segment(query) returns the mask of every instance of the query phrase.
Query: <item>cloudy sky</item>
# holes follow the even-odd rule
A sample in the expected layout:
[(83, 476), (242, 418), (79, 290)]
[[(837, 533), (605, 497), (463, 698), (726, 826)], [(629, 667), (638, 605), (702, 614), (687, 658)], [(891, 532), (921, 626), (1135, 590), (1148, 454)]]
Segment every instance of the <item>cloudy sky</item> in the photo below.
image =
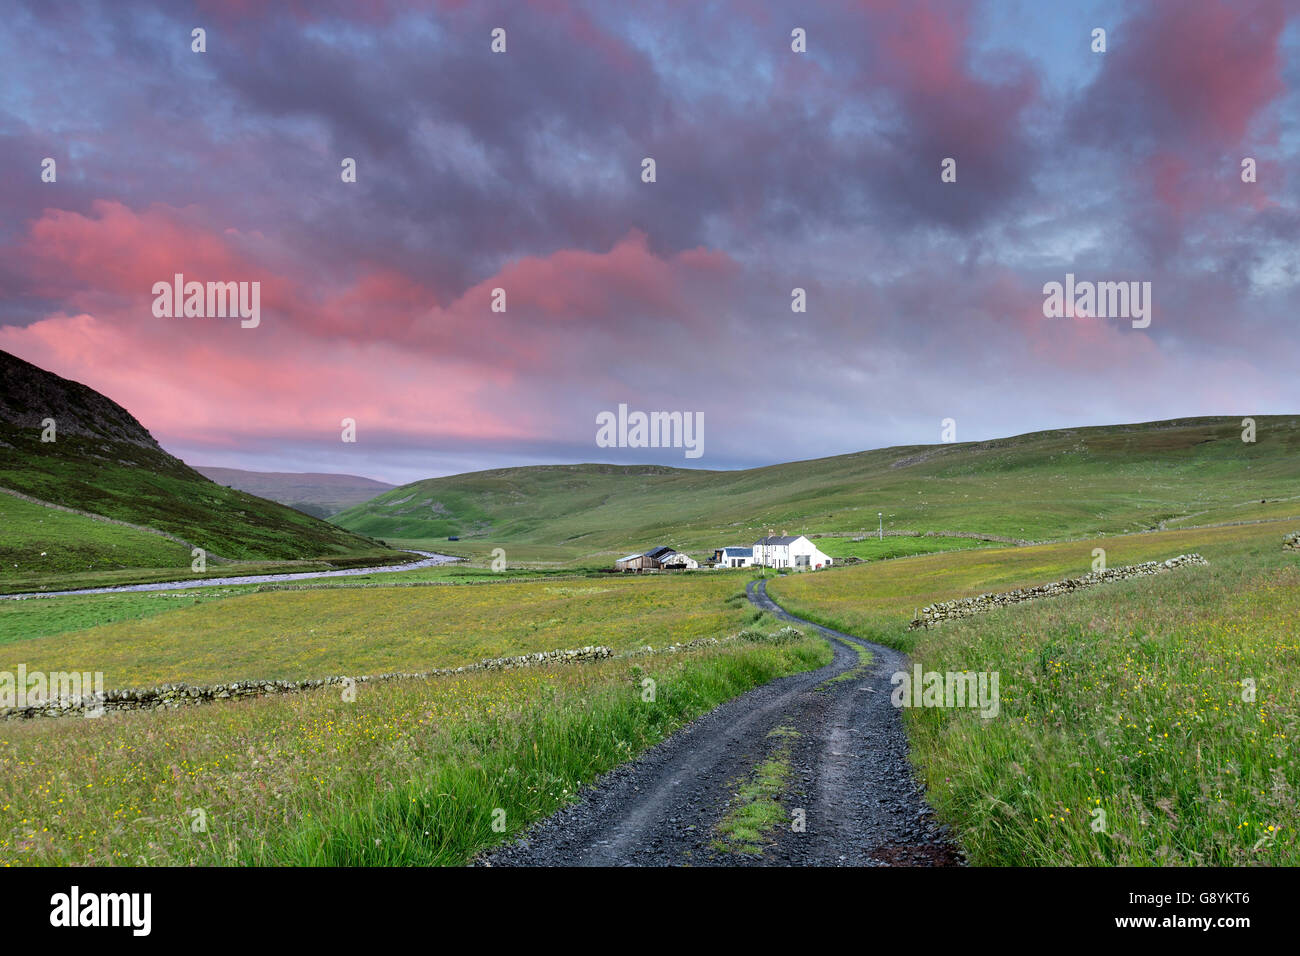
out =
[[(257, 469), (342, 471), (396, 481), (506, 465), (596, 460), (727, 468), (939, 440), (941, 420), (955, 418), (958, 441), (1073, 425), (1300, 411), (1300, 4), (1283, 0), (671, 2), (472, 2), (19, 0), (0, 33), (0, 348), (104, 392), (131, 410), (169, 450), (192, 463)], [(596, 447), (596, 415), (619, 407), (704, 413), (704, 454)], [(260, 281), (261, 325), (253, 330), (230, 318), (156, 318), (152, 286), (179, 273), (195, 281)], [(1106, 317), (1044, 318), (1043, 286), (1073, 272), (1080, 280), (1152, 282), (1151, 326)], [(341, 419), (356, 420), (357, 443), (341, 442)], [(792, 289), (806, 289), (807, 312), (792, 312)], [(956, 182), (940, 181), (943, 159), (956, 159)], [(342, 159), (356, 159), (356, 183), (343, 182)], [(1094, 28), (1106, 29), (1106, 53), (1092, 52)], [(506, 53), (491, 51), (495, 27), (506, 30)], [(206, 30), (206, 53), (192, 51), (194, 27)], [(56, 160), (56, 182), (41, 181), (44, 158)], [(491, 311), (494, 288), (506, 290), (506, 312)], [(1257, 182), (1242, 182), (1244, 158), (1255, 160)], [(792, 51), (793, 29), (806, 31), (806, 53)], [(644, 158), (655, 159), (655, 182), (642, 182)]]

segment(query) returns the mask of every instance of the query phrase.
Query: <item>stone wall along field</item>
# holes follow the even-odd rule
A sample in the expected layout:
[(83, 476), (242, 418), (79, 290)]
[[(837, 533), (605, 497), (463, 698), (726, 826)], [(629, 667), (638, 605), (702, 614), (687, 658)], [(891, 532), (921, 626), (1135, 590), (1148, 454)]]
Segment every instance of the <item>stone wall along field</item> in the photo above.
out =
[(476, 671), (499, 670), (562, 663), (588, 662), (613, 657), (613, 650), (604, 646), (589, 646), (577, 649), (548, 651), (519, 656), (490, 659), (454, 668), (442, 668), (416, 673), (390, 673), (352, 677), (340, 676), (296, 681), (278, 680), (249, 680), (202, 686), (172, 683), (149, 688), (112, 690), (75, 698), (51, 699), (18, 707), (0, 709), (0, 719), (23, 719), (37, 717), (54, 717), (122, 710), (158, 710), (208, 702), (307, 691), (331, 685), (343, 685), (352, 680), (356, 684), (443, 676)]
[(1079, 577), (1037, 586), (1004, 592), (982, 594), (977, 596), (932, 604), (921, 609), (918, 617), (909, 624), (909, 629), (925, 627), (947, 620), (964, 617), (1028, 600), (1045, 597), (1054, 597), (1106, 583), (1161, 573), (1182, 567), (1209, 564), (1201, 555), (1193, 553), (1180, 555), (1162, 562), (1154, 561), (1092, 572)]
[(163, 710), (209, 702), (308, 691), (331, 685), (344, 685), (351, 680), (355, 684), (438, 677), (478, 671), (502, 670), (570, 663), (584, 663), (619, 657), (623, 658), (688, 651), (742, 641), (781, 644), (802, 638), (802, 631), (786, 626), (766, 635), (751, 628), (726, 638), (700, 638), (681, 644), (675, 643), (657, 649), (649, 645), (619, 654), (606, 646), (591, 646), (575, 649), (560, 649), (517, 656), (490, 659), (454, 668), (442, 668), (416, 673), (390, 673), (352, 677), (339, 676), (296, 681), (278, 680), (249, 680), (202, 686), (173, 683), (149, 688), (114, 690), (72, 698), (54, 698), (18, 707), (0, 708), (0, 720), (30, 719), (38, 717), (95, 716), (108, 711), (141, 710)]

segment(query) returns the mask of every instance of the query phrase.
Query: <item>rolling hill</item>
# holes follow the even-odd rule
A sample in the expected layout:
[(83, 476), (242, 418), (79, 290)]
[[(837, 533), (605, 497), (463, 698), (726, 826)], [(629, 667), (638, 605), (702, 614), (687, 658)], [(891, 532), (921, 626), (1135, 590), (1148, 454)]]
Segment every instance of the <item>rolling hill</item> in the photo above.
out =
[(262, 472), (210, 466), (194, 466), (194, 470), (213, 481), (293, 508), (316, 517), (325, 518), (370, 499), (395, 487), (391, 484), (364, 477), (343, 474)]
[(396, 488), (331, 518), (342, 527), (389, 540), (418, 540), (457, 535), (467, 542), (513, 542), (567, 547), (573, 556), (606, 554), (664, 542), (699, 551), (725, 544), (749, 543), (768, 529), (792, 533), (875, 532), (880, 511), (886, 529), (975, 532), (1028, 540), (1147, 530), (1165, 523), (1230, 521), (1300, 514), (1300, 416), (1258, 416), (1256, 442), (1243, 442), (1241, 418), (1202, 418), (1046, 431), (990, 441), (894, 447), (822, 459), (725, 472), (658, 467), (588, 464), (500, 469), (425, 480)]
[[(257, 561), (347, 557), (384, 551), (374, 542), (290, 508), (212, 482), (163, 450), (149, 433), (126, 409), (94, 390), (41, 369), (0, 350), (0, 490), (0, 511), (4, 516), (0, 547), (0, 575), (60, 574), (72, 571), (189, 567), (191, 546), (203, 547), (214, 558)], [(41, 441), (46, 419), (55, 420), (54, 441)]]

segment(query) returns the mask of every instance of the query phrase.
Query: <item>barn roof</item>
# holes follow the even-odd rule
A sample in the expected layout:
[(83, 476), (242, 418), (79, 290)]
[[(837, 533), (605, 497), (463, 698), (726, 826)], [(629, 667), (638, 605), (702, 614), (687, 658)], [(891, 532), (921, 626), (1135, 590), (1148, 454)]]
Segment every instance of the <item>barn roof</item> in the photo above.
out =
[(638, 552), (626, 555), (624, 557), (617, 559), (619, 562), (626, 561), (642, 557), (647, 557), (655, 560), (659, 560), (668, 555), (676, 553), (676, 549), (664, 546), (660, 546), (642, 552)]

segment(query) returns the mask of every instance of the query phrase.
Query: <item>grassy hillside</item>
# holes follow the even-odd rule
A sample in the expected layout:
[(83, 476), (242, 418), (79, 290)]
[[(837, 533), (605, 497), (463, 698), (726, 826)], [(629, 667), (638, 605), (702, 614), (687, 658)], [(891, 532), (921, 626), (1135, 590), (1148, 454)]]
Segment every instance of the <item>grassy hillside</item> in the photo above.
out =
[(29, 502), (11, 495), (0, 494), (0, 577), (9, 580), (25, 579), (30, 576), (66, 575), (118, 567), (147, 568), (189, 565), (190, 549), (170, 538)]
[[(44, 371), (9, 354), (0, 351), (0, 488), (15, 490), (36, 499), (143, 527), (134, 531), (83, 517), (35, 507), (9, 495), (0, 495), (0, 510), (5, 510), (5, 533), (0, 577), (30, 574), (33, 569), (47, 568), (54, 574), (83, 569), (108, 570), (132, 567), (189, 567), (189, 547), (148, 533), (148, 528), (170, 535), (222, 557), (241, 560), (279, 560), (327, 557), (382, 551), (375, 543), (279, 504), (216, 484), (165, 452), (129, 412), (93, 390)], [(54, 441), (42, 441), (43, 420), (55, 420)]]
[(770, 528), (791, 533), (876, 530), (878, 512), (884, 512), (885, 528), (981, 532), (1034, 540), (1150, 529), (1171, 518), (1207, 515), (1190, 523), (1300, 514), (1300, 417), (1257, 417), (1257, 442), (1241, 442), (1241, 418), (1210, 418), (1050, 431), (987, 442), (891, 448), (741, 471), (717, 472), (646, 466), (577, 465), (500, 469), (406, 484), (332, 518), (343, 527), (387, 539), (433, 539), (455, 534), (468, 541), (535, 543), (566, 547), (574, 557), (610, 553), (663, 542), (696, 552), (725, 544), (749, 543)]

